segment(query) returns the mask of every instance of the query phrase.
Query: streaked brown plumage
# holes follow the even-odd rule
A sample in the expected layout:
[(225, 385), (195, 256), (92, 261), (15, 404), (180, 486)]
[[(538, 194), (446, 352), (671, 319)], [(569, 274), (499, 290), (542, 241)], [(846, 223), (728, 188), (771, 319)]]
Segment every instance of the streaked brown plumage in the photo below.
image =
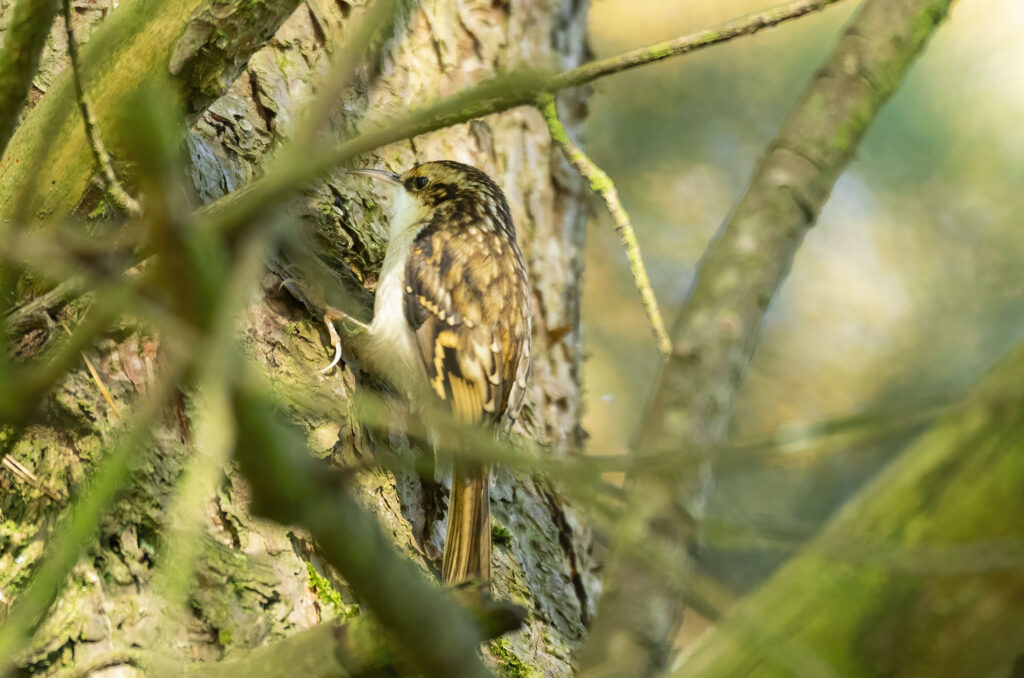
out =
[[(483, 172), (455, 161), (424, 162), (401, 176), (369, 169), (354, 172), (399, 184), (390, 225), (390, 240), (378, 286), (369, 344), (377, 362), (391, 366), (392, 378), (407, 390), (414, 400), (435, 396), (449, 405), (457, 422), (490, 426), (508, 425), (520, 412), (530, 366), (530, 333), (529, 284), (507, 202), (499, 187)], [(490, 531), (488, 507), (488, 471), (485, 465), (456, 460), (454, 471), (442, 572), (446, 583), (471, 579), (490, 580)]]

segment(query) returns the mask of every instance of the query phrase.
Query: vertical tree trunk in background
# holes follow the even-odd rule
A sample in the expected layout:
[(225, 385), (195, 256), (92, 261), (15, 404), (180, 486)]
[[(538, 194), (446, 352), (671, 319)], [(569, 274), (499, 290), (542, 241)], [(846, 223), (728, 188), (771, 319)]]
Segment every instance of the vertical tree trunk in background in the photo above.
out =
[[(170, 637), (155, 637), (160, 597), (151, 585), (167, 500), (189, 454), (191, 401), (186, 396), (155, 433), (126, 495), (101, 530), (101, 537), (77, 566), (22, 664), (46, 672), (115, 650), (169, 646), (184, 659), (217, 659), (312, 626), (324, 619), (355, 614), (358, 602), (316, 554), (315, 545), (299, 531), (251, 518), (244, 483), (229, 469), (220, 492), (207, 506), (208, 527), (189, 619)], [(528, 434), (549, 445), (553, 454), (572, 454), (580, 443), (579, 285), (585, 212), (581, 184), (551, 147), (544, 123), (534, 109), (520, 109), (388, 147), (363, 164), (383, 162), (398, 172), (423, 161), (448, 157), (488, 170), (508, 195), (533, 280), (535, 365), (528, 405), (532, 413)], [(585, 3), (572, 0), (510, 4), (464, 0), (457, 2), (425, 2), (405, 13), (377, 63), (362, 68), (357, 83), (337, 105), (336, 133), (350, 136), (367, 117), (384, 117), (519, 65), (567, 69), (585, 57)], [(494, 661), (508, 669), (531, 666), (543, 675), (569, 675), (570, 654), (582, 638), (596, 590), (589, 532), (556, 489), (543, 479), (499, 470), (493, 495), (495, 596), (524, 604), (532, 612), (523, 631), (490, 646)], [(360, 3), (307, 0), (248, 65), (243, 75), (197, 121), (189, 137), (190, 176), (200, 200), (210, 201), (251, 181), (278, 140), (293, 135), (297, 113), (331, 53), (343, 44), (364, 9)], [(360, 372), (349, 365), (324, 377), (315, 372), (329, 357), (321, 324), (279, 289), (280, 277), (269, 272), (248, 309), (242, 342), (308, 434), (312, 453), (347, 463), (365, 460), (380, 443), (411, 454), (399, 427), (383, 441), (367, 433), (355, 420), (349, 395), (359, 387)], [(316, 248), (341, 281), (356, 282), (367, 306), (384, 249), (384, 224), (370, 187), (337, 175), (308, 189), (288, 207), (296, 227), (311, 230)], [(9, 452), (39, 476), (43, 486), (64, 495), (87, 477), (97, 449), (117, 424), (83, 367), (70, 375), (53, 394), (45, 417)], [(428, 554), (441, 543), (436, 510), (418, 478), (380, 471), (367, 473), (360, 481), (361, 501), (378, 515), (400, 551), (429, 571), (438, 567)], [(45, 528), (61, 510), (44, 495), (0, 471), (0, 593), (14, 599), (46, 546)], [(160, 360), (159, 338), (127, 325), (96, 344), (91, 357), (123, 410), (145, 389)], [(566, 122), (578, 129), (583, 109), (580, 99), (563, 98)], [(56, 318), (73, 324), (80, 307), (72, 303)], [(60, 49), (51, 51), (44, 70), (59, 66)]]

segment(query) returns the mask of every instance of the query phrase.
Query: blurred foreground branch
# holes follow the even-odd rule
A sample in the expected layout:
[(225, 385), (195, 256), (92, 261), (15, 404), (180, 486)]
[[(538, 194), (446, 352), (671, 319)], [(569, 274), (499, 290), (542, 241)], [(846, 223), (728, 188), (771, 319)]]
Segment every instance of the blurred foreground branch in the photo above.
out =
[[(599, 61), (551, 77), (523, 71), (502, 76), (372, 129), (336, 148), (311, 154), (308, 144), (291, 145), (267, 175), (202, 210), (215, 227), (246, 223), (302, 184), (361, 153), (393, 142), (536, 101), (539, 95), (585, 84), (604, 76), (744, 36), (823, 8), (840, 0), (799, 1), (743, 17), (697, 33)], [(287, 17), (297, 0), (260, 3), (241, 31), (214, 30), (203, 41), (203, 26), (231, 24), (237, 12), (221, 9), (216, 20), (204, 10), (205, 2), (193, 0), (162, 7), (154, 16), (133, 6), (121, 9), (96, 32), (85, 51), (85, 69), (104, 74), (95, 84), (102, 117), (111, 117), (152, 73), (162, 73), (164, 59), (168, 59), (186, 109), (194, 114), (225, 89), (254, 50)], [(16, 145), (0, 156), (0, 231), (5, 221), (37, 214), (63, 214), (74, 210), (93, 171), (94, 151), (70, 111), (73, 94), (67, 73), (51, 89), (16, 133)], [(52, 310), (77, 294), (81, 281), (73, 277), (19, 309), (12, 309), (4, 324), (14, 327), (28, 315)], [(164, 24), (191, 25), (175, 43), (172, 31), (157, 32)], [(313, 121), (323, 118), (323, 111), (313, 105)], [(52, 175), (52, 184), (44, 187), (37, 179)], [(213, 35), (219, 42), (214, 50), (205, 46)]]
[[(236, 207), (239, 199), (253, 192), (266, 196), (259, 205), (272, 201), (357, 154), (400, 140), (536, 101), (537, 95), (583, 85), (605, 76), (735, 39), (817, 11), (840, 0), (802, 0), (756, 13), (680, 38), (581, 66), (561, 74), (545, 76), (520, 72), (496, 78), (355, 138), (335, 149), (310, 154), (310, 147), (302, 145), (292, 162), (278, 162), (274, 176), (255, 182), (219, 201), (215, 212), (226, 206)], [(259, 19), (240, 34), (227, 33), (231, 43), (206, 50), (204, 40), (192, 45), (180, 40), (172, 44), (167, 34), (156, 35), (150, 26), (159, 22), (185, 22), (195, 1), (165, 6), (162, 15), (147, 20), (143, 13), (132, 6), (115, 13), (89, 42), (85, 61), (96, 70), (103, 66), (111, 73), (125, 73), (107, 58), (89, 58), (114, 41), (123, 42), (122, 58), (137, 60), (158, 70), (170, 58), (172, 75), (177, 76), (188, 111), (195, 112), (211, 101), (210, 82), (190, 80), (193, 73), (218, 73), (212, 82), (226, 90), (230, 70), (223, 65), (226, 53), (232, 55), (231, 66), (236, 69), (258, 45), (253, 35), (268, 35), (298, 2), (292, 0), (258, 3)], [(33, 212), (65, 213), (74, 208), (91, 174), (90, 151), (83, 137), (69, 133), (67, 111), (71, 99), (66, 78), (53, 87), (31, 118), (16, 132), (21, 145), (14, 156), (3, 160), (13, 168), (0, 175), (0, 222), (12, 218), (11, 198), (27, 183)], [(96, 83), (101, 118), (116, 110), (151, 70), (147, 68), (129, 70), (136, 77), (110, 76)], [(59, 166), (64, 189), (34, 187), (24, 167), (33, 167), (33, 174), (51, 175)], [(186, 48), (192, 60), (188, 71), (175, 66)], [(128, 39), (122, 34), (136, 23), (142, 26)], [(55, 127), (61, 130), (57, 145), (49, 135)], [(173, 47), (174, 53), (168, 58), (165, 51)]]
[(523, 105), (533, 105), (543, 95), (586, 84), (602, 77), (748, 35), (823, 8), (840, 0), (801, 0), (782, 7), (752, 14), (688, 36), (595, 62), (558, 74), (548, 74), (527, 70), (519, 70), (490, 79), (456, 94), (393, 119), (373, 126), (355, 138), (344, 142), (333, 148), (290, 147), (283, 151), (272, 169), (263, 177), (207, 206), (205, 212), (216, 227), (227, 228), (246, 222), (268, 206), (283, 199), (298, 187), (361, 154), (392, 143)]
[(853, 678), (875, 676), (1008, 675), (1024, 644), (1024, 434), (1024, 345), (1019, 346), (975, 388), (967, 403), (939, 421), (843, 508), (815, 541), (733, 611), (674, 674), (681, 677), (821, 675), (797, 664), (823, 663), (837, 674)]
[(689, 549), (695, 539), (694, 517), (698, 518), (710, 483), (704, 471), (681, 471), (671, 478), (662, 473), (643, 473), (642, 454), (673, 451), (680, 455), (695, 455), (721, 444), (725, 436), (735, 394), (753, 352), (768, 304), (783, 282), (805, 233), (814, 223), (836, 180), (852, 159), (863, 134), (947, 12), (952, 0), (868, 0), (845, 32), (831, 56), (804, 93), (761, 160), (747, 192), (702, 259), (692, 292), (673, 330), (673, 352), (659, 376), (638, 443), (638, 469), (631, 477), (630, 500), (616, 541), (628, 545), (631, 535), (647, 535), (676, 550), (678, 580), (667, 585), (642, 558), (623, 548), (614, 549), (609, 564), (605, 593), (596, 623), (580, 660), (583, 676), (648, 676), (664, 669), (683, 607), (682, 597), (665, 593), (684, 587), (691, 567)]
[(44, 46), (58, 6), (58, 0), (19, 0), (14, 9), (10, 24), (5, 32), (3, 45), (0, 49), (0, 156), (2, 156), (15, 128), (18, 116), (24, 105)]
[(298, 523), (308, 529), (324, 553), (394, 640), (398, 649), (426, 676), (490, 676), (475, 653), (484, 636), (454, 600), (428, 581), (411, 562), (398, 555), (373, 516), (360, 506), (349, 493), (344, 475), (328, 473), (326, 468), (308, 455), (303, 437), (296, 431), (280, 423), (269, 401), (252, 386), (240, 388), (233, 398), (233, 407), (238, 426), (237, 459), (252, 488), (254, 511), (283, 524)]
[[(378, 623), (369, 615), (361, 615), (342, 623), (326, 622), (294, 634), (274, 643), (219, 662), (196, 662), (182, 666), (179, 661), (156, 652), (132, 651), (117, 651), (100, 655), (84, 666), (60, 674), (60, 678), (88, 678), (98, 671), (118, 666), (133, 666), (148, 675), (173, 675), (188, 678), (233, 678), (239, 676), (250, 678), (290, 678), (294, 676), (309, 678), (378, 678), (399, 675), (404, 667), (393, 648), (386, 640)], [(526, 611), (508, 603), (496, 603), (489, 607), (482, 607), (479, 600), (466, 597), (464, 601), (481, 623), (485, 638), (492, 638), (513, 630), (522, 623)]]

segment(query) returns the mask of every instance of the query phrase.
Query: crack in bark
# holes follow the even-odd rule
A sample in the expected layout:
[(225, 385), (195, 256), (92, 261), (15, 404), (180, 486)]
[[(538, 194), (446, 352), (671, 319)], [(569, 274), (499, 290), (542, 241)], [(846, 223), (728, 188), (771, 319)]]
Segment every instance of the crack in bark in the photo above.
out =
[(458, 23), (469, 37), (471, 41), (474, 54), (482, 63), (485, 63), (483, 52), (483, 44), (472, 29), (467, 23), (464, 18), (461, 11), (456, 11), (456, 16)]
[(231, 514), (225, 508), (221, 499), (218, 495), (216, 503), (217, 514), (224, 531), (229, 537), (232, 547), (237, 550), (241, 550), (242, 547), (240, 534), (237, 526)]
[(310, 20), (310, 24), (313, 30), (315, 43), (321, 47), (327, 45), (327, 36), (325, 28), (322, 24), (319, 14), (314, 8), (309, 0), (304, 4)]
[(255, 70), (250, 68), (247, 72), (251, 92), (251, 96), (256, 112), (264, 123), (269, 133), (275, 136), (275, 124), (276, 112), (272, 110), (263, 103), (263, 91), (258, 80), (258, 75)]
[(579, 568), (579, 560), (574, 547), (573, 532), (560, 502), (546, 481), (541, 479), (538, 483), (539, 488), (548, 506), (554, 524), (558, 531), (559, 544), (569, 560), (570, 570), (570, 577), (576, 597), (580, 607), (580, 620), (585, 628), (589, 628), (590, 620), (588, 609), (588, 597), (585, 584)]

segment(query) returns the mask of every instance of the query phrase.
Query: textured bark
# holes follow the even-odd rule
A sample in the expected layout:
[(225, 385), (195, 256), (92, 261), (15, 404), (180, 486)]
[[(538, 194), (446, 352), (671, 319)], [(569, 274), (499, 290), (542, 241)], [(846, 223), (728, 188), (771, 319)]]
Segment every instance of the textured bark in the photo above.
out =
[(842, 509), (815, 541), (733, 611), (696, 649), (675, 675), (690, 677), (826, 675), (856, 677), (897, 676), (1016, 676), (1024, 656), (1024, 526), (1024, 416), (1024, 346), (1020, 346), (978, 385), (962, 406), (938, 422)]
[[(186, 661), (227, 659), (327, 620), (343, 620), (358, 613), (358, 602), (303, 532), (252, 518), (245, 483), (229, 468), (219, 492), (206, 505), (207, 524), (188, 621), (156, 630), (160, 597), (151, 584), (169, 496), (190, 455), (192, 402), (184, 397), (153, 434), (152, 448), (140, 452), (132, 487), (104, 524), (100, 538), (80, 562), (20, 664), (44, 673), (132, 647), (162, 649)], [(549, 445), (552, 454), (574, 454), (580, 443), (579, 281), (585, 209), (578, 180), (550, 147), (544, 123), (534, 109), (519, 109), (384, 148), (364, 164), (381, 160), (399, 170), (428, 159), (448, 158), (475, 164), (493, 175), (509, 197), (534, 285), (535, 366), (528, 402), (531, 436)], [(501, 4), (469, 0), (458, 3), (427, 3), (406, 13), (376, 64), (367, 65), (336, 109), (335, 132), (350, 136), (368, 116), (383, 116), (484, 79), (498, 70), (527, 65), (561, 69), (578, 65), (584, 56), (585, 8), (576, 3)], [(589, 532), (573, 510), (546, 479), (499, 469), (492, 495), (492, 519), (503, 538), (496, 540), (493, 575), (495, 596), (520, 602), (531, 610), (524, 630), (489, 646), (491, 661), (508, 672), (530, 668), (543, 675), (569, 675), (571, 654), (583, 636), (596, 588)], [(197, 119), (188, 140), (191, 179), (199, 202), (208, 202), (249, 182), (279, 140), (293, 135), (298, 110), (333, 51), (343, 44), (363, 9), (348, 3), (308, 0), (249, 61), (244, 73)], [(269, 271), (246, 312), (243, 341), (247, 353), (263, 369), (293, 418), (307, 432), (311, 453), (343, 463), (361, 463), (381, 444), (405, 454), (430, 454), (405, 440), (400, 424), (386, 437), (371, 435), (356, 422), (350, 398), (364, 378), (353, 365), (320, 377), (315, 369), (328, 359), (323, 326), (279, 288), (280, 276)], [(338, 283), (356, 291), (367, 308), (384, 248), (382, 214), (368, 187), (339, 175), (311, 186), (288, 207), (297, 231), (303, 226)], [(83, 368), (66, 377), (48, 403), (47, 412), (9, 452), (39, 476), (43, 486), (65, 497), (86, 476), (101, 442), (117, 425)], [(417, 476), (375, 470), (360, 477), (358, 500), (377, 515), (397, 548), (426, 572), (436, 573), (443, 530), (436, 501)], [(46, 545), (45, 528), (62, 509), (40, 492), (1, 472), (0, 589), (8, 600), (16, 598)], [(122, 409), (146, 389), (160, 362), (160, 339), (128, 324), (98, 343), (90, 354)], [(80, 201), (69, 183), (70, 196), (42, 196), (31, 213), (68, 210)], [(578, 127), (583, 107), (572, 97), (565, 99), (568, 124)], [(57, 316), (73, 325), (80, 305), (70, 304)], [(167, 64), (167, 53), (154, 53), (146, 65)], [(44, 162), (38, 170), (46, 179), (57, 170)]]

